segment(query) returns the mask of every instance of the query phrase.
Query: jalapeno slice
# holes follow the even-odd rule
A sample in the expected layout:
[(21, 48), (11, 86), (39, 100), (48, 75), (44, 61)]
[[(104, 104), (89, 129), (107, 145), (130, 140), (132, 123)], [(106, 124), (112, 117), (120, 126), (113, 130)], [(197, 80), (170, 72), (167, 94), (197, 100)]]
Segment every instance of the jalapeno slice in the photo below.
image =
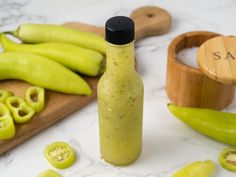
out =
[(46, 147), (44, 151), (44, 154), (49, 163), (54, 167), (60, 169), (64, 169), (69, 167), (73, 165), (75, 161), (75, 154), (73, 150), (67, 143), (63, 142), (54, 142)]
[(16, 96), (12, 96), (8, 98), (7, 97), (6, 104), (10, 111), (13, 117), (14, 121), (14, 122), (19, 124), (28, 122), (33, 116), (35, 113), (34, 109), (29, 106), (22, 98)]
[(223, 168), (225, 168), (227, 170), (231, 171), (236, 172), (236, 148), (227, 148), (225, 149), (221, 152), (219, 156), (219, 160)]
[(0, 140), (12, 139), (10, 138), (14, 137), (15, 133), (16, 132), (14, 123), (11, 115), (7, 107), (2, 103), (0, 103)]
[(38, 177), (60, 177), (62, 176), (55, 171), (50, 169), (49, 169), (47, 170), (46, 170), (41, 173), (40, 173)]
[(27, 103), (28, 104), (34, 109), (36, 113), (40, 113), (44, 108), (45, 104), (45, 92), (44, 88), (39, 87), (35, 86), (31, 87), (26, 91), (25, 99)]
[(0, 90), (0, 101), (1, 103), (5, 103), (6, 99), (11, 96), (12, 96), (12, 93), (8, 91), (4, 90)]

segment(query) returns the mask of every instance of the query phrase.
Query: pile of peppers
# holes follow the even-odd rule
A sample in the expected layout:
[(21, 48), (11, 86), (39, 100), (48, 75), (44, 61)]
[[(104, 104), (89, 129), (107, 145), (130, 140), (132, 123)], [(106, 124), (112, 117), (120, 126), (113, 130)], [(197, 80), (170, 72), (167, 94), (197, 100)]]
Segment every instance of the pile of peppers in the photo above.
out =
[[(0, 55), (0, 80), (13, 79), (23, 80), (31, 84), (36, 85), (51, 90), (63, 93), (81, 95), (92, 95), (92, 90), (89, 85), (79, 74), (90, 76), (97, 76), (104, 72), (105, 68), (105, 59), (106, 43), (103, 37), (93, 33), (81, 31), (61, 26), (62, 25), (38, 24), (29, 24), (21, 24), (16, 30), (0, 33), (0, 43), (4, 51)], [(19, 44), (14, 42), (7, 37), (6, 34), (12, 35), (23, 42)]]
[(0, 90), (0, 140), (5, 140), (10, 139), (14, 137), (16, 132), (15, 126), (15, 122), (17, 124), (22, 124), (27, 122), (31, 120), (36, 113), (40, 113), (44, 108), (45, 104), (45, 92), (43, 88), (35, 86), (32, 86), (27, 89), (25, 96), (25, 100), (17, 96), (14, 96), (11, 92), (4, 90)]

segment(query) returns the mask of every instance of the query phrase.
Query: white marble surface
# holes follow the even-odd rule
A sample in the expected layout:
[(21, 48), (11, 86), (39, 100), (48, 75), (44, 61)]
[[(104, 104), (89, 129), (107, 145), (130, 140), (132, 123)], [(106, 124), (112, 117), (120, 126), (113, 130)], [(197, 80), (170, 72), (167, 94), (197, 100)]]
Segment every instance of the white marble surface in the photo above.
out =
[[(107, 0), (17, 0), (0, 0), (0, 30), (12, 29), (22, 22), (57, 23), (59, 24), (68, 21), (74, 20), (99, 25), (104, 25), (105, 20), (114, 15), (129, 15), (132, 10), (143, 5), (156, 5), (166, 9), (173, 15), (173, 25), (170, 32), (162, 36), (149, 38), (137, 43), (136, 54), (138, 62), (138, 69), (143, 79), (145, 87), (143, 152), (139, 159), (132, 165), (125, 167), (114, 167), (104, 162), (100, 159), (99, 149), (98, 128), (97, 105), (96, 101), (32, 138), (16, 148), (0, 157), (0, 177), (35, 177), (43, 170), (50, 168), (43, 156), (43, 150), (46, 145), (54, 141), (59, 140), (69, 142), (76, 151), (78, 155), (78, 159), (75, 165), (69, 169), (58, 171), (65, 177), (169, 177), (176, 170), (192, 161), (210, 159), (217, 163), (217, 171), (214, 177), (235, 177), (235, 173), (231, 173), (222, 169), (217, 161), (217, 157), (221, 149), (227, 146), (200, 135), (195, 132), (171, 115), (166, 106), (169, 101), (165, 92), (166, 63), (167, 59), (167, 47), (170, 41), (177, 35), (181, 33), (193, 30), (206, 30), (233, 35), (236, 31), (236, 25), (235, 21), (236, 13), (236, 1), (232, 0), (187, 0), (132, 0), (128, 1), (124, 0), (117, 1)], [(226, 109), (235, 113), (236, 101)]]

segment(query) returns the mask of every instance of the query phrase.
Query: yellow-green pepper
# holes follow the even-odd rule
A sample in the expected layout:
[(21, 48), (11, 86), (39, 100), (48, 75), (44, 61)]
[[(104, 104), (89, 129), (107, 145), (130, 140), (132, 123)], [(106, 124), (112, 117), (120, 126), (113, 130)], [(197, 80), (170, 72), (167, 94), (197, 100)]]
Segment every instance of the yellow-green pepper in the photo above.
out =
[(34, 115), (35, 113), (34, 109), (29, 106), (24, 100), (19, 97), (15, 96), (12, 96), (8, 98), (7, 97), (6, 104), (10, 111), (13, 117), (15, 123), (21, 124), (24, 123), (28, 122)]
[(224, 149), (220, 154), (219, 157), (219, 161), (223, 168), (230, 171), (235, 172), (236, 172), (236, 148), (228, 148)]
[(95, 50), (103, 54), (107, 53), (106, 52), (106, 43), (103, 37), (100, 36), (94, 33), (82, 31), (77, 30), (59, 25), (41, 24), (21, 24), (15, 31), (9, 32), (20, 39), (24, 42), (29, 43), (34, 43), (55, 42), (60, 42), (69, 43), (81, 46), (82, 47)]
[(8, 91), (4, 90), (0, 90), (0, 103), (5, 103), (5, 102), (8, 97), (12, 96), (12, 93)]
[(50, 169), (49, 169), (47, 170), (46, 170), (41, 173), (40, 173), (38, 177), (60, 177), (62, 176), (55, 171)]
[(11, 115), (7, 107), (2, 103), (0, 103), (0, 140), (4, 140), (13, 138), (14, 137), (16, 132), (14, 123)]
[(215, 163), (210, 160), (206, 160), (208, 161), (200, 161), (194, 162), (188, 165), (173, 175), (171, 176), (174, 177), (211, 177), (213, 174), (215, 167)]
[(23, 80), (30, 83), (47, 89), (65, 93), (73, 94), (86, 95), (91, 95), (92, 91), (89, 86), (80, 76), (73, 72), (68, 69), (62, 65), (54, 61), (42, 56), (36, 54), (20, 52), (4, 52), (0, 54), (0, 80), (11, 79), (16, 79)]
[(88, 49), (83, 48), (75, 45), (63, 43), (55, 42), (51, 42), (39, 44), (19, 44), (15, 43), (6, 37), (5, 34), (1, 34), (0, 40), (2, 46), (5, 51), (11, 51), (28, 52), (38, 54), (49, 58), (63, 65), (76, 72), (79, 72), (89, 76), (96, 76), (104, 71), (104, 56), (98, 52)]
[(45, 105), (45, 92), (44, 88), (35, 86), (33, 86), (28, 88), (25, 95), (25, 99), (28, 105), (29, 105), (34, 109), (36, 113), (39, 113), (44, 109)]
[(59, 169), (63, 169), (68, 168), (74, 164), (76, 159), (74, 151), (69, 144), (68, 144), (64, 142), (54, 142), (46, 147), (44, 151), (44, 155), (45, 157), (52, 166)]
[(229, 113), (217, 111), (209, 109), (195, 108), (180, 107), (172, 104), (168, 104), (168, 107), (171, 112), (178, 118), (191, 127), (195, 130), (214, 139), (227, 144), (231, 145), (236, 146), (236, 114)]

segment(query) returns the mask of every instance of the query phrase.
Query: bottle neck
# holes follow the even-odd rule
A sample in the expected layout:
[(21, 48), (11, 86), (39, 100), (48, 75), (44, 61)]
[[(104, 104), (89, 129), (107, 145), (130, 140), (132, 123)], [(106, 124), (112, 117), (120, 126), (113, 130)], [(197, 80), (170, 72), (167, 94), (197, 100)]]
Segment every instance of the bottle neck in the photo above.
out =
[(121, 72), (125, 70), (128, 70), (133, 71), (134, 69), (134, 42), (129, 43), (124, 45), (116, 45), (109, 43), (107, 43), (107, 51), (106, 55), (107, 59), (107, 71), (116, 71)]

